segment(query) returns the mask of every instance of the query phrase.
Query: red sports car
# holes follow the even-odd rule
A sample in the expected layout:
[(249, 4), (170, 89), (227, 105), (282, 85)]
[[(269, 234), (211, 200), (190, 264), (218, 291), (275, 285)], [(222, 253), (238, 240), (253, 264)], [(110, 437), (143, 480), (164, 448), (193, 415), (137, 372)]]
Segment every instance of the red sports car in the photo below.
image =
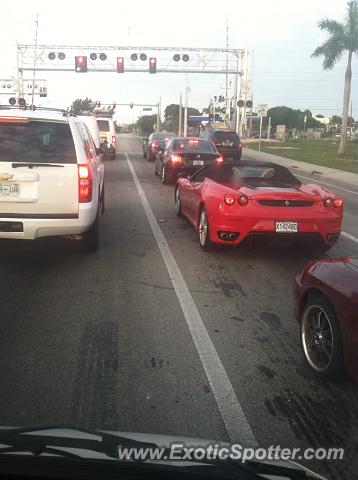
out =
[(294, 290), (295, 298), (295, 315), (300, 323), (302, 345), (305, 357), (309, 365), (320, 377), (338, 378), (342, 372), (344, 366), (351, 376), (358, 381), (358, 259), (345, 258), (340, 259), (326, 259), (308, 262), (302, 273), (296, 277)]
[(194, 175), (178, 179), (175, 189), (175, 201), (177, 216), (183, 215), (191, 221), (197, 230), (201, 247), (206, 250), (213, 244), (240, 244), (245, 238), (259, 235), (291, 240), (304, 237), (306, 243), (325, 252), (338, 241), (341, 230), (343, 211), (343, 200), (320, 186), (313, 184), (303, 184), (285, 167), (270, 162), (247, 161), (231, 162), (227, 161), (219, 165), (208, 165), (200, 169)]

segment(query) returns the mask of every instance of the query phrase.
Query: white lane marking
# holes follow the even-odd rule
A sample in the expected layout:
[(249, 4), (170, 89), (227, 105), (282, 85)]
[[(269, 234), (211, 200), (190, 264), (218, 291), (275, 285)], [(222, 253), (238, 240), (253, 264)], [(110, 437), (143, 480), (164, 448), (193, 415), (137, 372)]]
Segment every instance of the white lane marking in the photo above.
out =
[(358, 243), (358, 238), (346, 232), (342, 231), (341, 233), (341, 237), (342, 236), (356, 243)]
[(213, 393), (219, 410), (231, 442), (238, 442), (245, 446), (257, 447), (258, 444), (237, 398), (229, 378), (214, 346), (182, 274), (151, 208), (144, 191), (142, 188), (128, 154), (125, 154), (128, 165), (133, 177), (141, 202), (164, 261), (194, 343)]

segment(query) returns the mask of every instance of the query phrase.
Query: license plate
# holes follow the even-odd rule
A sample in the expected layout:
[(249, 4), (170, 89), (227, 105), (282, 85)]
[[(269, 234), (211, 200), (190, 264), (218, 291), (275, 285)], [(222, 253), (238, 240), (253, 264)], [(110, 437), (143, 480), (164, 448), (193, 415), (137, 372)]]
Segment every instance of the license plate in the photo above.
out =
[(298, 222), (289, 222), (277, 221), (276, 224), (276, 232), (283, 233), (297, 233), (298, 231)]
[(233, 142), (227, 141), (225, 143), (224, 141), (222, 145), (227, 147), (231, 147), (233, 146)]
[(202, 160), (193, 160), (193, 165), (204, 165), (204, 161)]
[(20, 196), (20, 184), (12, 183), (6, 183), (0, 182), (0, 197), (8, 197), (15, 198)]

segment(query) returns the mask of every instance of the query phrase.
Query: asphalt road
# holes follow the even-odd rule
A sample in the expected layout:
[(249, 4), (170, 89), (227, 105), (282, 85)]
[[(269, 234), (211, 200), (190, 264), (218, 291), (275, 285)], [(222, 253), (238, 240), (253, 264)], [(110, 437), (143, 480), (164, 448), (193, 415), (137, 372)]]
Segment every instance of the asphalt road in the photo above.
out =
[[(342, 480), (358, 478), (358, 386), (347, 378), (337, 383), (319, 381), (305, 365), (299, 343), (298, 327), (293, 316), (292, 282), (295, 274), (301, 270), (308, 256), (288, 249), (256, 248), (219, 249), (210, 253), (201, 252), (195, 233), (186, 220), (177, 218), (174, 211), (172, 186), (163, 186), (153, 172), (153, 165), (142, 159), (140, 139), (128, 136), (119, 136), (117, 161), (106, 161), (106, 212), (101, 221), (101, 249), (91, 257), (81, 254), (76, 243), (62, 240), (30, 243), (2, 243), (0, 251), (0, 425), (70, 424), (83, 427), (180, 435), (219, 440), (254, 440), (261, 446), (309, 447), (344, 446), (345, 460), (333, 462), (303, 462), (329, 478)], [(343, 237), (329, 255), (358, 255), (358, 243)], [(353, 235), (357, 199), (353, 196), (347, 207), (345, 230)]]

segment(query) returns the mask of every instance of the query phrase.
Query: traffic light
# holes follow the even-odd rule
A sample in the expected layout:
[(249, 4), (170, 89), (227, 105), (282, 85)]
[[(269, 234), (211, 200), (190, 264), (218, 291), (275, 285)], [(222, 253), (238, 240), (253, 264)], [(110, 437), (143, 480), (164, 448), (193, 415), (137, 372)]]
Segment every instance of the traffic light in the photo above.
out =
[(75, 71), (78, 73), (83, 73), (87, 72), (87, 56), (75, 56)]
[(117, 72), (120, 73), (124, 73), (124, 57), (117, 57)]
[(9, 104), (12, 106), (16, 104), (16, 98), (14, 97), (10, 97), (9, 100)]
[(133, 102), (130, 102), (130, 108), (133, 109)]
[(251, 100), (247, 100), (246, 103), (246, 107), (248, 108), (252, 108), (253, 104), (253, 103)]
[(157, 59), (154, 57), (150, 57), (149, 60), (149, 73), (154, 74), (156, 73), (157, 67)]
[(237, 106), (239, 107), (243, 107), (245, 103), (244, 100), (240, 100), (238, 101), (237, 102)]
[(95, 103), (95, 107), (100, 107), (101, 106), (101, 102), (100, 101), (96, 101)]

